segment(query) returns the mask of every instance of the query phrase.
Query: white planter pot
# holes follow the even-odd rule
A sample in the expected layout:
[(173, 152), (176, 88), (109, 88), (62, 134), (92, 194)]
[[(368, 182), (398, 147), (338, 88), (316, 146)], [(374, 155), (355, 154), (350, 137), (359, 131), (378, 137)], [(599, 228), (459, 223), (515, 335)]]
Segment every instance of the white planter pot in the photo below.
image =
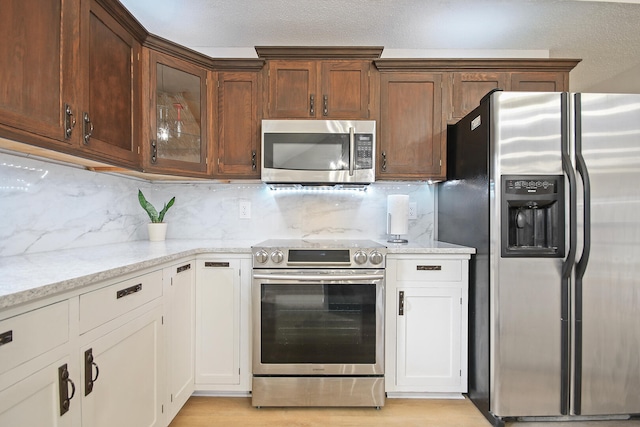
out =
[(164, 241), (166, 236), (167, 223), (148, 223), (148, 233), (150, 241)]

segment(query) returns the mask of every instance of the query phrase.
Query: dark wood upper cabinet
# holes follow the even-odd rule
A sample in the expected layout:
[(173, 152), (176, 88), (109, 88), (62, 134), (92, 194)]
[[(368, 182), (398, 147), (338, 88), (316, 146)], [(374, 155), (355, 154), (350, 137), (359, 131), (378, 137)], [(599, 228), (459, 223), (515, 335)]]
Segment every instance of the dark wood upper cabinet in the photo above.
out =
[(140, 59), (141, 45), (129, 29), (118, 20), (104, 4), (94, 0), (81, 0), (81, 29), (80, 33), (81, 47), (80, 67), (81, 71), (82, 95), (80, 102), (78, 122), (82, 134), (81, 149), (91, 157), (131, 168), (139, 168), (139, 150), (141, 109), (140, 98)]
[(349, 61), (345, 60), (304, 61), (288, 60), (271, 60), (268, 64), (269, 85), (268, 98), (268, 115), (272, 118), (351, 119), (364, 119), (369, 117), (369, 77), (370, 61), (362, 60)]
[(162, 53), (151, 51), (149, 55), (149, 83), (148, 104), (142, 106), (149, 117), (149, 136), (144, 138), (143, 151), (144, 171), (172, 174), (186, 174), (196, 176), (208, 176), (207, 160), (209, 127), (207, 85), (207, 70), (197, 65)]
[(488, 93), (495, 89), (507, 90), (508, 73), (504, 72), (453, 72), (453, 87), (452, 118), (458, 120), (463, 117), (479, 105), (479, 101)]
[(370, 83), (371, 77), (370, 73), (372, 60), (380, 56), (383, 48), (369, 47), (256, 47), (258, 56), (267, 60), (266, 103), (265, 115), (270, 118), (343, 119), (366, 119), (370, 117), (371, 92)]
[[(39, 145), (49, 146), (68, 151), (72, 148), (72, 135), (78, 130), (65, 130), (65, 118), (70, 129), (74, 119), (79, 121), (77, 109), (75, 105), (76, 65), (77, 56), (78, 0), (3, 0), (0, 15), (0, 135)], [(65, 115), (66, 105), (69, 105), (70, 116)]]
[(561, 59), (511, 59), (489, 59), (485, 60), (451, 60), (452, 100), (449, 115), (449, 122), (454, 123), (478, 106), (481, 99), (493, 89), (499, 89), (507, 91), (558, 92), (569, 90), (569, 73), (577, 64), (579, 60)]
[(216, 84), (212, 88), (214, 93), (212, 113), (215, 117), (215, 136), (212, 141), (213, 149), (213, 178), (260, 178), (260, 121), (262, 92), (261, 83), (261, 68), (251, 71), (231, 71), (213, 72)]
[(378, 179), (432, 179), (436, 180), (445, 178), (445, 137), (442, 109), (442, 75), (437, 73), (421, 72), (381, 72), (380, 77), (380, 120), (378, 128), (378, 158), (377, 173)]

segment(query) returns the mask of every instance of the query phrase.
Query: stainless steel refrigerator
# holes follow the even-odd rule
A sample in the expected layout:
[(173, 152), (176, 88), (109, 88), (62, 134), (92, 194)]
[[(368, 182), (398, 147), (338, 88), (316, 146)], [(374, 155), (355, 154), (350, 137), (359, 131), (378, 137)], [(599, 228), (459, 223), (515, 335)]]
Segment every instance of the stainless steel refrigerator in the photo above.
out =
[(602, 418), (640, 414), (640, 95), (501, 92), (486, 95), (479, 107), (448, 129), (448, 180), (438, 185), (438, 240), (476, 247), (477, 251), (470, 264), (469, 397), (495, 426), (503, 425), (505, 420), (531, 417), (572, 418)]

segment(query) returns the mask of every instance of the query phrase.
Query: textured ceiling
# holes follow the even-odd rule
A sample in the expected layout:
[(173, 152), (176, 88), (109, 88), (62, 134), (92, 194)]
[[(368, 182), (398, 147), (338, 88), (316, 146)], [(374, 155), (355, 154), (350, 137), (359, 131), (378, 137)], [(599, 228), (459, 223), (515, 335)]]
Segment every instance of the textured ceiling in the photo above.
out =
[(572, 87), (577, 80), (581, 90), (640, 65), (640, 0), (624, 2), (606, 1), (546, 0), (180, 0), (120, 0), (149, 32), (206, 54), (219, 57), (255, 56), (254, 46), (384, 46), (383, 57), (397, 56), (412, 57), (488, 57), (502, 56), (583, 58), (571, 75)]

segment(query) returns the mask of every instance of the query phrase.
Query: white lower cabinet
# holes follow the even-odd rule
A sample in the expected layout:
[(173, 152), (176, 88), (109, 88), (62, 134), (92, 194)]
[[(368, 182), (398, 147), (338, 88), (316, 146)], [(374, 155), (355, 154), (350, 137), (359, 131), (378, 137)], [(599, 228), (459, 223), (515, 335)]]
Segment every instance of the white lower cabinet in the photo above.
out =
[(165, 314), (164, 318), (165, 330), (165, 341), (167, 393), (165, 400), (167, 404), (165, 410), (168, 425), (194, 391), (195, 359), (195, 279), (196, 265), (195, 260), (189, 260), (164, 268), (163, 277), (165, 301)]
[(392, 254), (387, 257), (386, 278), (386, 332), (385, 377), (386, 390), (389, 397), (421, 394), (428, 395), (458, 395), (467, 391), (467, 358), (468, 256), (452, 255), (416, 255)]
[(82, 397), (82, 426), (101, 427), (153, 427), (165, 425), (162, 402), (165, 373), (163, 341), (162, 271), (159, 270), (80, 295), (79, 323), (80, 331), (87, 331), (80, 336), (81, 383), (78, 387)]
[(249, 255), (208, 256), (197, 260), (196, 283), (196, 364), (195, 387), (197, 391), (214, 392), (225, 394), (248, 393), (251, 389), (250, 338), (250, 289), (251, 259)]
[(0, 426), (13, 427), (31, 426), (46, 427), (69, 427), (73, 426), (72, 412), (63, 413), (61, 409), (60, 392), (60, 383), (65, 389), (66, 397), (74, 397), (68, 404), (69, 408), (78, 405), (79, 397), (79, 391), (76, 387), (76, 396), (72, 395), (73, 386), (61, 377), (59, 371), (68, 367), (69, 357), (65, 357), (50, 364), (38, 370), (4, 390), (0, 391)]
[(74, 417), (79, 416), (79, 408), (78, 371), (71, 362), (69, 340), (69, 302), (64, 300), (15, 315), (0, 320), (0, 426), (16, 426), (69, 427), (74, 425)]

